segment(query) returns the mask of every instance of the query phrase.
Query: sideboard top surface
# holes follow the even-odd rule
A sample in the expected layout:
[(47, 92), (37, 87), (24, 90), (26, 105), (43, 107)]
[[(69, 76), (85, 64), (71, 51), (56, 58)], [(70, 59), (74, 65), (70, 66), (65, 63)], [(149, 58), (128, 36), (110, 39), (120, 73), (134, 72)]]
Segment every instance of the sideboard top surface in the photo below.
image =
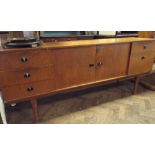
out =
[(130, 37), (128, 38), (116, 38), (100, 39), (88, 40), (84, 40), (68, 41), (52, 42), (46, 43), (42, 43), (39, 47), (35, 48), (14, 48), (6, 49), (0, 48), (0, 51), (1, 53), (6, 52), (11, 52), (27, 50), (27, 51), (32, 50), (42, 49), (46, 49), (63, 48), (72, 47), (87, 46), (91, 46), (107, 44), (111, 44), (124, 43), (128, 43), (142, 41), (155, 41), (154, 39), (148, 38), (140, 38), (134, 37)]

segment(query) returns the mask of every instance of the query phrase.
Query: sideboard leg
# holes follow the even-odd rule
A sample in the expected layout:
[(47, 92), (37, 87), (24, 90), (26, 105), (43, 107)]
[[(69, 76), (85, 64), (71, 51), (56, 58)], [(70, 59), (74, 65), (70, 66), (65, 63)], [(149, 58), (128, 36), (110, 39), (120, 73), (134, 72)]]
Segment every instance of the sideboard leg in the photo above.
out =
[(32, 99), (31, 101), (33, 114), (34, 119), (35, 123), (39, 122), (39, 115), (38, 108), (38, 104), (36, 99)]
[(3, 124), (7, 124), (6, 116), (5, 112), (5, 108), (4, 104), (1, 93), (0, 91), (0, 112)]
[(137, 94), (138, 87), (140, 79), (140, 76), (137, 76), (135, 79), (134, 88), (133, 93), (134, 95)]

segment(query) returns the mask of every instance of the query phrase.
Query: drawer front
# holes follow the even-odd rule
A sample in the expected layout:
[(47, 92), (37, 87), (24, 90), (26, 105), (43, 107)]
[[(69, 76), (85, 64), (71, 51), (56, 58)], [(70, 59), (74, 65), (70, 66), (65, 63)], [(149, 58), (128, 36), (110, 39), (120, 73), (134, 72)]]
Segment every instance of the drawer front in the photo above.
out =
[(9, 52), (10, 53), (4, 53), (0, 54), (0, 71), (7, 70), (16, 70), (28, 68), (39, 68), (45, 66), (47, 66), (52, 63), (51, 58), (51, 53), (50, 53), (46, 50), (33, 50), (31, 51), (22, 51), (13, 53)]
[(14, 85), (18, 84), (22, 84), (26, 83), (35, 82), (39, 81), (53, 78), (53, 70), (52, 66), (50, 67), (46, 67), (38, 69), (30, 69), (30, 70), (28, 69), (20, 71), (12, 71), (0, 72), (0, 86), (2, 87)]
[(132, 45), (132, 50), (139, 52), (147, 51), (145, 52), (155, 51), (155, 41), (147, 41), (143, 42), (138, 42), (132, 43), (133, 47)]
[[(146, 42), (146, 43), (144, 42), (140, 43), (142, 42), (132, 43), (131, 53), (128, 72), (129, 75), (138, 74), (146, 73), (150, 71), (151, 71), (153, 65), (155, 53), (155, 43), (153, 42)], [(146, 46), (146, 47), (143, 46), (147, 45)]]
[(34, 83), (32, 83), (21, 85), (12, 86), (8, 87), (2, 88), (3, 96), (5, 103), (7, 102), (19, 100), (25, 99), (29, 97), (35, 97), (33, 96), (38, 97), (36, 96), (47, 94), (51, 92), (55, 89), (55, 85), (53, 80), (45, 80), (47, 81), (42, 81)]

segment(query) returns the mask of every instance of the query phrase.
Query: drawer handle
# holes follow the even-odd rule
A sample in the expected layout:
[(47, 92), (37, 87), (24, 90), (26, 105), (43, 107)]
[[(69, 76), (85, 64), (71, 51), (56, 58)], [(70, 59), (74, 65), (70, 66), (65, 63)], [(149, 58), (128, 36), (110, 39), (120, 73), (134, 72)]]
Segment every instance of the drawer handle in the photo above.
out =
[(21, 63), (22, 62), (24, 63), (28, 61), (27, 57), (22, 57), (21, 59)]
[(27, 90), (29, 92), (33, 91), (34, 90), (33, 87), (28, 87)]
[(144, 56), (140, 58), (142, 59), (142, 60), (146, 58)]
[(29, 78), (30, 77), (30, 73), (25, 73), (24, 76), (25, 78)]
[(93, 64), (89, 64), (89, 66), (90, 68), (96, 66)]

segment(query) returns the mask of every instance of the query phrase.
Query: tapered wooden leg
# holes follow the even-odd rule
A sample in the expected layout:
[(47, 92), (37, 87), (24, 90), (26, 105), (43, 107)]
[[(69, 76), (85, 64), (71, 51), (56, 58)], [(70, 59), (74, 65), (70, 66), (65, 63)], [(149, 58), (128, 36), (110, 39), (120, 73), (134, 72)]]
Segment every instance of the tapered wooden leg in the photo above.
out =
[(135, 79), (134, 87), (133, 94), (137, 94), (138, 87), (140, 79), (140, 76), (137, 76)]
[(116, 83), (118, 86), (120, 84), (120, 80), (117, 80)]
[(39, 115), (38, 108), (38, 104), (36, 99), (32, 99), (34, 100), (31, 100), (32, 107), (33, 115), (35, 123), (39, 122)]

